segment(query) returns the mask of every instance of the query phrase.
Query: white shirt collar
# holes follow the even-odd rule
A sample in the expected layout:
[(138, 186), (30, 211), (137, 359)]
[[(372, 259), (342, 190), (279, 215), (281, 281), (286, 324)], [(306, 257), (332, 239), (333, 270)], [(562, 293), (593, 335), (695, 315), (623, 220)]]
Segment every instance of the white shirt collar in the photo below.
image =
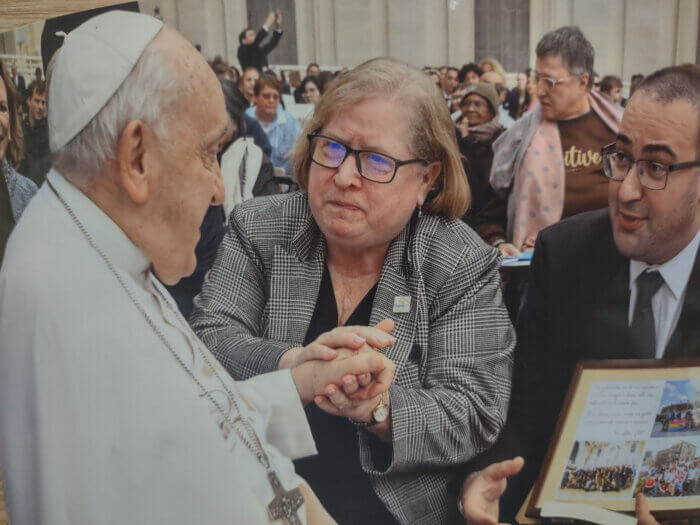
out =
[(650, 265), (640, 261), (630, 260), (630, 286), (635, 282), (638, 276), (648, 268), (658, 270), (676, 300), (679, 300), (683, 293), (690, 277), (700, 242), (700, 229), (684, 249), (680, 251), (677, 255), (662, 265)]
[(129, 273), (138, 280), (145, 279), (150, 263), (148, 257), (130, 240), (122, 229), (101, 209), (83, 193), (56, 170), (52, 168), (47, 175), (48, 180), (75, 214), (80, 222), (86, 229), (93, 240), (115, 266), (119, 270)]

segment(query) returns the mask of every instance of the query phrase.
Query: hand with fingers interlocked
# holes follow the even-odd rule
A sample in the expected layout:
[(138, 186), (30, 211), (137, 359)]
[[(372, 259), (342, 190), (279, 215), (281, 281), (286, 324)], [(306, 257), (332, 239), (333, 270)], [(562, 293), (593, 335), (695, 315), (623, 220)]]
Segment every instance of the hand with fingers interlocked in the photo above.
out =
[[(311, 360), (336, 361), (351, 358), (359, 354), (379, 352), (394, 344), (395, 340), (390, 334), (394, 327), (393, 320), (385, 319), (373, 327), (363, 326), (349, 326), (339, 327), (323, 334), (307, 346), (291, 348), (283, 355), (279, 362), (278, 368), (293, 368)], [(391, 441), (391, 418), (375, 425), (373, 413), (382, 400), (382, 395), (369, 395), (376, 378), (368, 372), (356, 375), (350, 374), (343, 376), (339, 384), (328, 384), (321, 395), (316, 395), (313, 400), (319, 408), (332, 415), (346, 417), (356, 424), (363, 425), (374, 424), (369, 430), (379, 437)], [(388, 396), (385, 409), (389, 410)]]

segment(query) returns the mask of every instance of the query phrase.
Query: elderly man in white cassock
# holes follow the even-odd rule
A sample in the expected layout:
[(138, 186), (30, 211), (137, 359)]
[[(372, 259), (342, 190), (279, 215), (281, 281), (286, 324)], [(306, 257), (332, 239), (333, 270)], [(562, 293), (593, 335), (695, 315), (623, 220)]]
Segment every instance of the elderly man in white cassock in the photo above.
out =
[(393, 378), (394, 364), (372, 348), (390, 327), (339, 330), (299, 351), (295, 367), (240, 382), (233, 381), (190, 329), (160, 281), (170, 285), (193, 271), (200, 225), (209, 205), (221, 203), (223, 190), (217, 158), (218, 149), (232, 132), (219, 83), (203, 58), (183, 37), (146, 15), (115, 11), (93, 18), (70, 33), (51, 63), (49, 83), (49, 134), (55, 165), (11, 236), (0, 276), (0, 457), (11, 524), (65, 524), (320, 523), (329, 517), (293, 468), (292, 459), (316, 453), (303, 408), (328, 385), (352, 376), (356, 397), (375, 396), (387, 389)]

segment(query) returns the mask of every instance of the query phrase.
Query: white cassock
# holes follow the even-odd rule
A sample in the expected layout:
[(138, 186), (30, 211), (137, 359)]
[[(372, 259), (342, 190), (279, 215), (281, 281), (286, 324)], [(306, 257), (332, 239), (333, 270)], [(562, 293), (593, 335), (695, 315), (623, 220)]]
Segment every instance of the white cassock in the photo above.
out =
[[(38, 524), (117, 524), (269, 523), (267, 506), (274, 496), (264, 467), (233, 431), (228, 434), (221, 428), (223, 417), (158, 337), (46, 183), (26, 209), (9, 242), (0, 276), (0, 458), (11, 525)], [(135, 296), (187, 366), (220, 403), (228, 409), (229, 402), (189, 331), (172, 309), (170, 295), (161, 296), (148, 259), (104, 212), (53, 169), (47, 177), (108, 257)], [(295, 473), (291, 459), (317, 453), (290, 371), (280, 371), (235, 383), (209, 354), (224, 382), (237, 396), (242, 411), (251, 421), (285, 490), (304, 483)], [(306, 504), (298, 511), (301, 521), (306, 522)]]

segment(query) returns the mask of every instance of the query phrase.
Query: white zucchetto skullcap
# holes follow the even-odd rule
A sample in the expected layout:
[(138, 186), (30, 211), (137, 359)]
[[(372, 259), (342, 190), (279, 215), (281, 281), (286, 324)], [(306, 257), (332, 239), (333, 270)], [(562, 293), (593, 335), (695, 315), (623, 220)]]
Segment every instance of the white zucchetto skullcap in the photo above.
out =
[(91, 18), (69, 33), (55, 56), (49, 88), (48, 124), (50, 149), (53, 153), (64, 146), (80, 133), (100, 111), (129, 75), (144, 50), (164, 25), (162, 21), (148, 15), (124, 11), (111, 11)]

